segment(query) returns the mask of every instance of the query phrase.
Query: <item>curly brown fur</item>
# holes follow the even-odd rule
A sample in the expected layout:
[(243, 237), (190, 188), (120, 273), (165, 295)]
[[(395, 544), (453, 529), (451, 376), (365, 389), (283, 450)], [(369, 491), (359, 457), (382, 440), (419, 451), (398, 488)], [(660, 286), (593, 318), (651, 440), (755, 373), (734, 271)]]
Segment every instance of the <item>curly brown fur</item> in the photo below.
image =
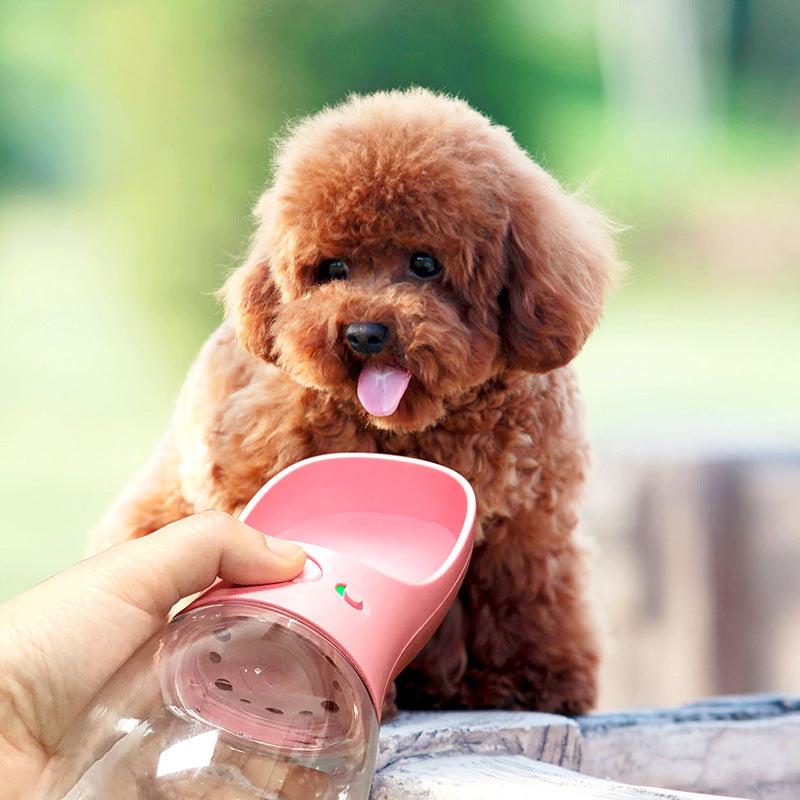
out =
[[(585, 556), (576, 539), (577, 509), (588, 461), (580, 398), (570, 363), (595, 325), (617, 266), (605, 219), (561, 187), (517, 146), (510, 134), (458, 100), (420, 90), (357, 97), (299, 123), (279, 148), (274, 182), (256, 206), (258, 224), (248, 261), (231, 275), (223, 290), (227, 319), (205, 345), (187, 378), (172, 424), (147, 468), (128, 488), (95, 532), (93, 549), (147, 533), (192, 511), (213, 507), (236, 513), (267, 479), (297, 460), (322, 453), (349, 451), (393, 453), (431, 460), (455, 469), (470, 481), (478, 499), (477, 546), (460, 596), (435, 638), (397, 680), (397, 702), (405, 707), (503, 707), (581, 713), (595, 702), (599, 644), (585, 593)], [(410, 372), (411, 379), (396, 411), (384, 417), (367, 412), (356, 397), (359, 374), (371, 360)], [(347, 344), (346, 331), (351, 322), (381, 322), (390, 334), (380, 354), (362, 354)], [(409, 258), (420, 251), (435, 257), (444, 269), (440, 276), (425, 281), (409, 273)], [(320, 280), (320, 263), (336, 258), (348, 265), (346, 279)]]

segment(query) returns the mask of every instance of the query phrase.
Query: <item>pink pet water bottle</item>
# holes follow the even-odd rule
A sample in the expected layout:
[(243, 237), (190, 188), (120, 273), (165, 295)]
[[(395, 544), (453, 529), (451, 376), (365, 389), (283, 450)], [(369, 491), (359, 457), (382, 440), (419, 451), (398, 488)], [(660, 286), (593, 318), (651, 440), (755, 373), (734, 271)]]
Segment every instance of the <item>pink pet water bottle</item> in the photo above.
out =
[(257, 529), (302, 543), (308, 556), (304, 571), (292, 582), (246, 588), (218, 582), (136, 654), (105, 687), (66, 744), (68, 755), (50, 797), (77, 800), (364, 800), (368, 797), (377, 751), (382, 700), (392, 680), (426, 642), (444, 616), (464, 576), (471, 552), (475, 502), (471, 488), (459, 474), (425, 461), (384, 455), (344, 454), (307, 459), (281, 472), (252, 499), (241, 518)]

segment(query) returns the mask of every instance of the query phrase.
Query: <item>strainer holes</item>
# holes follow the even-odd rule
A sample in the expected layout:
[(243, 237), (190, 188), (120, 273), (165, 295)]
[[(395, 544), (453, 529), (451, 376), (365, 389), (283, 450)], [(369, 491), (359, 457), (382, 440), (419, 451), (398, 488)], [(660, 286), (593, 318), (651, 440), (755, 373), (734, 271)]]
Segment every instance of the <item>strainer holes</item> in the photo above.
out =
[(221, 654), (215, 651), (210, 651), (208, 655), (209, 659), (212, 663), (217, 664), (221, 662), (222, 658)]
[(251, 700), (250, 700), (246, 698), (242, 697), (238, 699), (240, 699), (240, 702), (247, 704), (251, 704)]
[(220, 678), (214, 681), (214, 685), (221, 691), (229, 692), (233, 690), (233, 684), (228, 680), (224, 678)]
[(339, 712), (340, 708), (338, 704), (334, 701), (329, 699), (321, 702), (320, 705), (326, 712), (335, 714)]
[(341, 690), (341, 686), (339, 682), (333, 679), (332, 683), (332, 687), (336, 690), (340, 691)]
[(299, 712), (299, 716), (313, 716), (314, 711), (308, 710), (303, 710)]
[(284, 713), (282, 709), (275, 707), (266, 707), (265, 710), (273, 714), (279, 715), (283, 715)]

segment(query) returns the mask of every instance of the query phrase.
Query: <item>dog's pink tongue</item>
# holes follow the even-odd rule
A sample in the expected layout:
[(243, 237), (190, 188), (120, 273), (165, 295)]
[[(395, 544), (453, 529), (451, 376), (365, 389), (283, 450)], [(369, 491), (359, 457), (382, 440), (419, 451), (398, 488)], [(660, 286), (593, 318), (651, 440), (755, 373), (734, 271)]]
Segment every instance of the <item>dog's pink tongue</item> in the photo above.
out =
[(395, 412), (405, 392), (411, 377), (411, 373), (389, 365), (371, 362), (367, 362), (363, 366), (359, 376), (357, 392), (360, 401), (367, 412), (376, 417), (389, 416)]

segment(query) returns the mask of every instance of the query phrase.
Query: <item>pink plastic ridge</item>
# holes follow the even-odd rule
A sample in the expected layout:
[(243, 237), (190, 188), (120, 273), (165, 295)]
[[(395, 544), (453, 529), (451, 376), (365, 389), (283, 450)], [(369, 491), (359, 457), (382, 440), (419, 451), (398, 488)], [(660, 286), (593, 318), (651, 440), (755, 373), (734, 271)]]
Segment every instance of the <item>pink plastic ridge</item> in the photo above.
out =
[(465, 575), (472, 549), (476, 501), (470, 485), (459, 473), (426, 461), (389, 455), (347, 453), (316, 457), (294, 464), (270, 480), (252, 499), (239, 518), (262, 532), (302, 543), (309, 557), (303, 573), (291, 582), (255, 587), (238, 587), (220, 581), (192, 604), (194, 608), (220, 602), (235, 601), (276, 608), (311, 625), (344, 652), (363, 679), (379, 716), (388, 685), (428, 640), (444, 617)]

